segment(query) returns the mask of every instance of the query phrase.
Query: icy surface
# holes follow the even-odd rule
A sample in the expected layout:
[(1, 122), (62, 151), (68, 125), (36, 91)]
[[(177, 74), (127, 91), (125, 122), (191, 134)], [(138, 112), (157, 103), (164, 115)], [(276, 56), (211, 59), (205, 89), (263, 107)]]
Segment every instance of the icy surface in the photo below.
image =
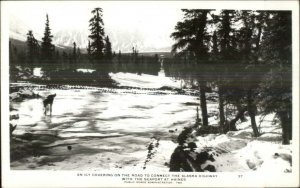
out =
[(121, 86), (127, 86), (143, 88), (160, 88), (164, 86), (167, 86), (173, 88), (180, 88), (182, 83), (179, 81), (174, 80), (168, 77), (165, 77), (164, 74), (160, 74), (159, 76), (155, 76), (146, 74), (140, 74), (142, 75), (127, 73), (110, 73), (111, 78), (117, 82)]
[(96, 71), (93, 69), (77, 69), (77, 72), (90, 73), (92, 73)]
[[(161, 146), (158, 151), (169, 150), (162, 155), (157, 157), (161, 159), (155, 165), (168, 172), (168, 169), (164, 164), (169, 161), (169, 157), (176, 146), (171, 140), (184, 126), (188, 126), (192, 125), (195, 114), (195, 106), (182, 105), (186, 102), (197, 103), (197, 97), (178, 95), (147, 95), (147, 92), (151, 93), (153, 91), (143, 91), (144, 94), (123, 93), (125, 90), (117, 91), (114, 93), (104, 93), (103, 90), (70, 90), (36, 90), (40, 95), (45, 97), (50, 94), (56, 93), (56, 97), (53, 104), (53, 111), (51, 116), (43, 114), (43, 98), (26, 100), (20, 103), (12, 103), (13, 108), (18, 109), (18, 113), (20, 117), (17, 121), (18, 127), (14, 132), (15, 135), (22, 135), (26, 133), (30, 133), (39, 135), (37, 140), (41, 142), (49, 142), (49, 137), (53, 140), (47, 151), (50, 155), (35, 157), (29, 157), (25, 160), (16, 161), (12, 163), (12, 167), (16, 169), (78, 169), (87, 170), (92, 169), (137, 168), (142, 170), (143, 163), (146, 159), (147, 153), (147, 147), (152, 137), (160, 138)], [(177, 133), (170, 133), (169, 129), (178, 129)], [(72, 146), (72, 151), (67, 149), (68, 144)], [(86, 160), (78, 160), (83, 156)], [(46, 158), (49, 162), (45, 162)]]

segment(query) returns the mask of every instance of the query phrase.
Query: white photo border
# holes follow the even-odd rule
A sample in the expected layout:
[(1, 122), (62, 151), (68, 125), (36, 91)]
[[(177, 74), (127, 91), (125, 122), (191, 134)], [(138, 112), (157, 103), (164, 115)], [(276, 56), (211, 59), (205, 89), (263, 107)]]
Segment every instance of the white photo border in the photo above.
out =
[[(288, 10), (292, 11), (292, 29), (293, 52), (292, 54), (293, 62), (293, 141), (292, 145), (293, 151), (293, 166), (292, 173), (283, 173), (263, 174), (256, 172), (252, 172), (242, 173), (238, 172), (230, 173), (200, 173), (204, 176), (200, 178), (189, 178), (181, 184), (125, 184), (121, 179), (122, 174), (133, 174), (136, 172), (120, 172), (104, 171), (100, 174), (110, 173), (115, 175), (111, 177), (105, 177), (93, 176), (92, 174), (101, 172), (89, 171), (59, 171), (29, 170), (10, 170), (9, 145), (9, 80), (8, 48), (9, 40), (9, 16), (10, 7), (17, 3), (38, 3), (36, 2), (29, 2), (19, 1), (15, 2), (9, 1), (2, 1), (1, 4), (1, 147), (2, 159), (1, 163), (2, 177), (2, 186), (5, 187), (220, 187), (259, 187), (274, 186), (278, 187), (299, 186), (299, 1), (183, 1), (146, 1), (142, 2), (134, 1), (103, 1), (98, 4), (103, 3), (113, 6), (115, 2), (124, 4), (137, 3), (146, 5), (153, 4), (160, 6), (172, 6), (180, 8), (219, 9), (256, 10)], [(181, 174), (190, 175), (199, 173), (173, 173), (158, 173), (161, 174)], [(78, 1), (74, 2), (68, 1), (70, 3), (81, 3), (84, 7), (85, 1)], [(39, 3), (59, 3), (58, 1), (38, 2)], [(143, 174), (155, 174), (158, 172), (148, 172)], [(216, 177), (203, 177), (207, 175), (216, 175)], [(121, 174), (119, 176), (114, 174)]]

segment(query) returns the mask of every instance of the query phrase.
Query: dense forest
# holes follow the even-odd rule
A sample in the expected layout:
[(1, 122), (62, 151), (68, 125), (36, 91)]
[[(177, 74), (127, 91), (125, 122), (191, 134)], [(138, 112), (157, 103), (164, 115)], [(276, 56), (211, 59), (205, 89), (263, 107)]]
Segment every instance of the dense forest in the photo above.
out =
[[(239, 119), (243, 120), (245, 111), (249, 114), (254, 137), (260, 137), (255, 116), (258, 112), (265, 114), (275, 111), (281, 122), (282, 130), (283, 144), (289, 144), (290, 139), (292, 139), (292, 67), (291, 12), (287, 11), (247, 11), (223, 10), (219, 12), (212, 10), (199, 10), (183, 9), (184, 16), (183, 21), (178, 22), (173, 33), (171, 35), (176, 41), (172, 48), (175, 57), (172, 63), (165, 63), (165, 69), (168, 76), (180, 77), (190, 81), (198, 86), (200, 91), (200, 96), (202, 116), (202, 123), (204, 127), (208, 126), (208, 120), (206, 100), (206, 93), (209, 87), (216, 87), (218, 92), (219, 100), (219, 107), (220, 125), (223, 131), (236, 130), (235, 124)], [(231, 105), (235, 107), (236, 111), (235, 118), (228, 120), (225, 118), (224, 105)]]

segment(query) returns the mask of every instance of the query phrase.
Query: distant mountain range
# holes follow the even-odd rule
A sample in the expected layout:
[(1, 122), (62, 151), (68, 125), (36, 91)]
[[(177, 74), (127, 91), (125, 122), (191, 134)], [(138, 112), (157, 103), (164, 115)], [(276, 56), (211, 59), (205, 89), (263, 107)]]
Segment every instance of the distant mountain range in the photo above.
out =
[[(171, 47), (169, 45), (163, 46), (163, 44), (168, 44), (169, 36), (154, 36), (149, 37), (144, 34), (138, 30), (132, 30), (130, 31), (119, 28), (116, 28), (112, 30), (107, 29), (106, 33), (109, 37), (111, 41), (113, 50), (117, 53), (120, 49), (123, 52), (131, 52), (133, 47), (137, 48), (139, 52), (170, 52)], [(55, 32), (52, 33), (53, 37), (53, 43), (58, 47), (64, 48), (65, 47), (73, 47), (73, 43), (76, 42), (77, 46), (85, 53), (88, 45), (88, 37), (89, 33), (88, 28), (84, 29), (73, 29), (69, 28), (71, 29), (66, 29)], [(21, 41), (26, 41), (27, 37), (26, 35), (30, 29), (30, 28), (23, 23), (19, 19), (15, 18), (10, 20), (10, 38), (15, 39)], [(41, 41), (43, 35), (43, 31), (33, 31), (34, 36), (37, 40)]]

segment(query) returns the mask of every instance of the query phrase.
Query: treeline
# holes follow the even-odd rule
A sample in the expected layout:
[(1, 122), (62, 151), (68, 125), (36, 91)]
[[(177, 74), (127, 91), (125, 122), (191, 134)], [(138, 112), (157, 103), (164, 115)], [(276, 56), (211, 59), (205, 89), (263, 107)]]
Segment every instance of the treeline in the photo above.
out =
[(76, 44), (74, 41), (74, 48), (70, 47), (63, 47), (55, 46), (52, 42), (53, 34), (52, 36), (51, 31), (48, 14), (46, 16), (46, 20), (44, 34), (42, 41), (38, 41), (35, 37), (32, 30), (30, 30), (26, 33), (27, 39), (25, 45), (20, 41), (15, 40), (10, 38), (9, 47), (9, 55), (10, 65), (37, 65), (41, 66), (45, 65), (45, 66), (61, 64), (68, 63), (74, 63), (82, 58), (83, 54), (82, 54), (80, 49), (76, 48)]
[(35, 38), (32, 30), (29, 30), (27, 34), (26, 49), (17, 53), (17, 47), (12, 45), (10, 41), (10, 49), (11, 63), (14, 64), (53, 64), (57, 63), (61, 64), (66, 63), (70, 63), (74, 64), (76, 63), (85, 64), (89, 63), (100, 64), (104, 64), (113, 62), (118, 63), (142, 63), (155, 60), (156, 63), (158, 60), (157, 56), (150, 57), (139, 56), (139, 53), (137, 47), (132, 47), (132, 54), (128, 55), (129, 54), (122, 54), (120, 50), (118, 53), (112, 51), (112, 45), (109, 36), (105, 34), (104, 29), (103, 14), (103, 10), (100, 8), (96, 8), (91, 11), (92, 16), (89, 22), (89, 26), (90, 34), (88, 37), (88, 45), (86, 51), (88, 53), (82, 53), (80, 48), (79, 48), (74, 40), (73, 47), (68, 47), (66, 50), (65, 47), (57, 47), (52, 43), (53, 37), (50, 26), (48, 14), (46, 16), (46, 20), (44, 34), (42, 41), (39, 41)]
[[(49, 19), (47, 13), (44, 34), (41, 43), (34, 37), (32, 30), (28, 31), (27, 36), (27, 46), (26, 55), (27, 63), (33, 63), (37, 62), (41, 64), (65, 63), (67, 62), (71, 63), (75, 63), (79, 61), (82, 56), (80, 49), (77, 46), (76, 42), (74, 40), (72, 51), (68, 50), (68, 51), (63, 50), (61, 55), (58, 50), (54, 48), (59, 48), (52, 43), (53, 37), (50, 26)], [(111, 61), (113, 56), (111, 45), (109, 38), (104, 32), (104, 24), (102, 18), (102, 8), (95, 8), (92, 12), (92, 17), (89, 21), (89, 27), (90, 32), (88, 45), (87, 48), (87, 59), (92, 62), (95, 61), (99, 63), (106, 61)]]
[[(42, 67), (45, 73), (56, 71), (59, 69), (67, 69), (67, 70), (79, 68), (92, 68), (104, 72), (123, 72), (142, 73), (157, 74), (160, 68), (158, 55), (144, 56), (139, 53), (137, 46), (132, 48), (132, 53), (123, 53), (120, 51), (117, 53), (112, 51), (112, 45), (109, 36), (104, 33), (103, 10), (100, 8), (96, 8), (91, 11), (92, 15), (89, 24), (90, 35), (88, 37), (88, 44), (85, 50), (79, 48), (74, 40), (73, 47), (61, 47), (53, 45), (53, 36), (51, 33), (51, 29), (48, 14), (46, 16), (46, 20), (44, 34), (42, 40), (38, 41), (35, 37), (32, 30), (28, 31), (27, 36), (26, 45), (21, 44), (21, 42), (16, 40), (11, 40), (9, 44), (9, 50), (11, 70), (17, 72), (13, 65), (23, 65), (31, 68), (37, 66)], [(66, 72), (63, 70), (62, 74)], [(59, 73), (55, 73), (57, 76)]]
[[(275, 112), (281, 123), (283, 135), (283, 144), (288, 144), (292, 138), (292, 54), (292, 50), (291, 11), (247, 11), (225, 10), (218, 12), (214, 10), (183, 9), (183, 21), (178, 22), (171, 37), (176, 41), (172, 48), (174, 58), (165, 60), (169, 63), (164, 64), (166, 75), (175, 77), (184, 78), (192, 83), (196, 83), (200, 90), (200, 107), (202, 111), (202, 121), (203, 127), (209, 126), (206, 99), (206, 93), (209, 87), (213, 87), (217, 88), (219, 99), (219, 114), (220, 120), (219, 124), (223, 131), (236, 130), (235, 124), (239, 119), (244, 120), (244, 113), (248, 111), (251, 121), (254, 137), (260, 136), (255, 117), (259, 111), (263, 114)], [(232, 105), (236, 108), (235, 118), (228, 120), (225, 116), (224, 105)]]

